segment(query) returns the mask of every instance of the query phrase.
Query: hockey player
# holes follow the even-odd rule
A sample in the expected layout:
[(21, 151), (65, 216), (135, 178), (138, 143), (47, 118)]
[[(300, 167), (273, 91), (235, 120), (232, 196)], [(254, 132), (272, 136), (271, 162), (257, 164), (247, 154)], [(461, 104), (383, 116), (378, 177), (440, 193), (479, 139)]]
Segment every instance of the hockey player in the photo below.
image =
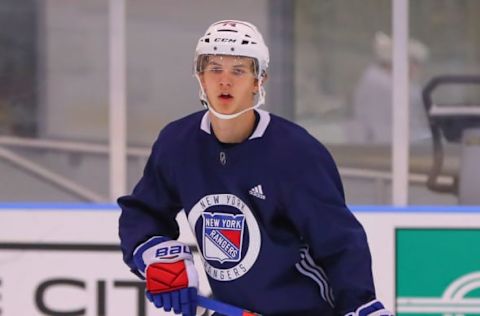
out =
[(156, 306), (189, 316), (195, 314), (198, 279), (189, 247), (178, 242), (179, 228), (175, 220), (177, 213), (184, 210), (195, 235), (213, 294), (219, 300), (266, 315), (317, 316), (341, 315), (356, 316), (391, 315), (376, 298), (371, 270), (371, 258), (364, 230), (346, 206), (341, 181), (334, 162), (326, 148), (299, 126), (258, 108), (265, 100), (264, 82), (267, 78), (269, 51), (256, 27), (249, 23), (240, 21), (220, 21), (210, 26), (197, 44), (194, 61), (195, 75), (200, 85), (200, 99), (207, 109), (170, 123), (162, 130), (155, 143), (141, 179), (131, 195), (120, 197), (118, 202), (122, 210), (119, 225), (119, 232), (125, 261), (134, 273), (146, 279), (147, 296)]

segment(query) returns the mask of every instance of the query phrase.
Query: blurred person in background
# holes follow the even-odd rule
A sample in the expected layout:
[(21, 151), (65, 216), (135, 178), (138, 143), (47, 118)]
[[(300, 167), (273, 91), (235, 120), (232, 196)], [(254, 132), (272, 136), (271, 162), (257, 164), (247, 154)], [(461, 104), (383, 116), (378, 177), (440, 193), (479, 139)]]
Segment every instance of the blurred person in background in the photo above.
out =
[[(391, 38), (383, 32), (376, 32), (373, 45), (375, 56), (375, 60), (364, 71), (354, 91), (353, 100), (354, 121), (358, 130), (354, 133), (355, 141), (362, 143), (383, 144), (390, 144), (392, 140), (392, 95), (393, 91), (392, 80), (392, 50), (393, 46)], [(410, 39), (408, 47), (410, 83), (409, 90), (410, 118), (410, 141), (413, 143), (430, 137), (430, 132), (421, 94), (422, 89), (419, 79), (422, 65), (426, 62), (429, 56), (429, 50), (424, 44), (415, 39)]]

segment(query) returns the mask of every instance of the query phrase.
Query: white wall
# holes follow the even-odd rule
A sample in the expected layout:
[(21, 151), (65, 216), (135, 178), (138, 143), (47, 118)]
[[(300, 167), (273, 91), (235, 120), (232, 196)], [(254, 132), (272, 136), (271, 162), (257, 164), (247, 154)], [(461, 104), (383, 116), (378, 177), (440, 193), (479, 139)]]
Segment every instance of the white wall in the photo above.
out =
[[(122, 262), (120, 251), (68, 250), (59, 250), (58, 243), (73, 247), (78, 244), (96, 246), (106, 245), (113, 246), (118, 245), (117, 226), (119, 211), (115, 206), (89, 205), (24, 205), (12, 204), (0, 206), (0, 292), (2, 296), (0, 308), (6, 315), (39, 315), (38, 306), (35, 300), (41, 284), (48, 280), (61, 278), (83, 282), (86, 287), (59, 285), (48, 288), (42, 297), (43, 303), (53, 309), (86, 309), (84, 315), (98, 315), (99, 306), (103, 304), (105, 315), (132, 315), (138, 308), (137, 293), (133, 287), (121, 287), (118, 282), (137, 281), (135, 277)], [(471, 228), (480, 229), (480, 208), (452, 208), (432, 207), (401, 209), (376, 207), (375, 209), (363, 208), (355, 213), (366, 229), (373, 257), (373, 268), (378, 297), (393, 311), (395, 305), (395, 228)], [(184, 216), (179, 216), (182, 229), (181, 240), (190, 243), (194, 243), (190, 230)], [(205, 275), (201, 273), (201, 292), (208, 295), (209, 291)], [(147, 304), (147, 315), (162, 315)], [(98, 293), (105, 293), (106, 300), (99, 303)], [(197, 270), (202, 271), (201, 260), (196, 257)], [(57, 245), (56, 249), (38, 249), (52, 244)]]

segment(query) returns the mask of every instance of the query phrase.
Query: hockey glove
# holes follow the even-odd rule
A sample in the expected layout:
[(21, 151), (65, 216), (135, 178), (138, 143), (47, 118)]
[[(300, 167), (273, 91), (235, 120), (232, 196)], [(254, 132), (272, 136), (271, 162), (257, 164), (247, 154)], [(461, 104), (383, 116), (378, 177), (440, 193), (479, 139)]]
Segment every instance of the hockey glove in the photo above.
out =
[(193, 257), (188, 245), (182, 243), (165, 237), (157, 236), (150, 239), (136, 248), (134, 252), (134, 261), (139, 271), (146, 279), (147, 298), (158, 308), (162, 308), (166, 311), (173, 311), (177, 314), (181, 314), (185, 316), (195, 316), (197, 301), (198, 275), (193, 262)]
[(345, 315), (346, 316), (394, 316), (394, 314), (386, 309), (385, 309), (383, 305), (380, 301), (376, 300), (372, 301), (359, 307), (355, 312), (351, 312)]

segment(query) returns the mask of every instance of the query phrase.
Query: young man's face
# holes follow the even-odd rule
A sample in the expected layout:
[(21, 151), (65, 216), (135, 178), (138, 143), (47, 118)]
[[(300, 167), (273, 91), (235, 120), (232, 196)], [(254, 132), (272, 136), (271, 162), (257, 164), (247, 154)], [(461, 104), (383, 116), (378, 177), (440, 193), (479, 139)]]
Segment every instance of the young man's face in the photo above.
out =
[(256, 94), (258, 90), (257, 81), (254, 71), (253, 59), (246, 57), (220, 55), (216, 56), (208, 56), (203, 66), (203, 70), (200, 74), (201, 83), (211, 106), (218, 112), (225, 114), (233, 114), (252, 106), (255, 92)]

